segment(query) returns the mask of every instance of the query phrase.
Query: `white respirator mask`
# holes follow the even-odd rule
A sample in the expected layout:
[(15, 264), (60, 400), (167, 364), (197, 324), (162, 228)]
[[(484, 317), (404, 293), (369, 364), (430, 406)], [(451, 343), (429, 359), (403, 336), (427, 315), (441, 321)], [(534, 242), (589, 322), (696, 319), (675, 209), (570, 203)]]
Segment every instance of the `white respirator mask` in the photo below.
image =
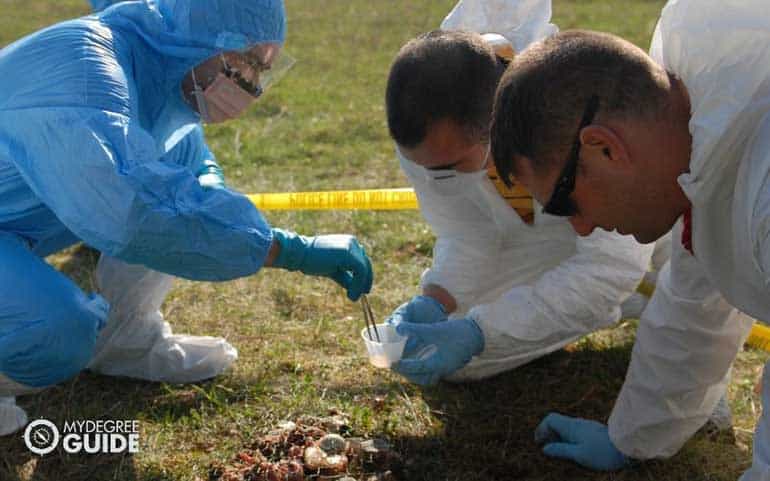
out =
[(470, 172), (462, 172), (452, 169), (429, 169), (416, 163), (409, 159), (396, 147), (396, 152), (405, 173), (409, 179), (414, 184), (418, 184), (433, 193), (438, 195), (447, 197), (464, 195), (466, 197), (472, 194), (476, 188), (480, 185), (481, 180), (487, 175), (486, 165), (478, 171)]

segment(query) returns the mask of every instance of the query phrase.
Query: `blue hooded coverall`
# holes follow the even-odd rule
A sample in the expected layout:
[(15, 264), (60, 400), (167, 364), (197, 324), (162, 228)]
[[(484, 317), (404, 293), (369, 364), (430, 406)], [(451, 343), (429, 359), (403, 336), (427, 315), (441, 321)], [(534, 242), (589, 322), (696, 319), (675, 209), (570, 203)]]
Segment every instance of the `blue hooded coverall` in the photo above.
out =
[[(60, 23), (24, 38), (0, 50), (0, 290), (0, 372), (18, 383), (38, 387), (55, 384), (77, 373), (89, 362), (98, 331), (107, 317), (109, 305), (98, 295), (86, 295), (71, 281), (46, 263), (42, 257), (81, 241), (113, 257), (181, 277), (198, 280), (225, 280), (252, 274), (262, 267), (273, 238), (268, 224), (245, 196), (226, 189), (203, 189), (195, 176), (214, 159), (204, 140), (197, 113), (182, 99), (181, 81), (191, 68), (221, 51), (241, 49), (260, 42), (284, 42), (285, 18), (282, 0), (145, 0), (119, 3), (101, 13)], [(109, 2), (93, 1), (95, 8)]]

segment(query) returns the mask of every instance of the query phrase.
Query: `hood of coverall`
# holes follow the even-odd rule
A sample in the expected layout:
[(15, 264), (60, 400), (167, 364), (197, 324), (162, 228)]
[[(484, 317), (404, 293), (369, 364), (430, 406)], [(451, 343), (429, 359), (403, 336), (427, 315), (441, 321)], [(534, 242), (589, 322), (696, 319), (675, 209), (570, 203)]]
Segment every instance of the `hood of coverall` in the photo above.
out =
[(513, 46), (516, 52), (520, 52), (533, 42), (540, 40), (557, 32), (558, 28), (550, 22), (552, 13), (551, 0), (535, 0), (521, 1), (499, 0), (459, 0), (453, 9), (442, 22), (440, 28), (446, 30), (467, 30), (479, 33), (497, 33), (506, 38)]
[(770, 52), (763, 48), (748, 48), (747, 45), (763, 45), (770, 37), (767, 31), (767, 16), (753, 14), (752, 5), (757, 8), (762, 2), (739, 2), (719, 16), (719, 23), (712, 20), (717, 17), (713, 12), (723, 10), (724, 4), (717, 0), (709, 0), (704, 2), (673, 1), (666, 4), (656, 28), (650, 49), (652, 58), (682, 79), (687, 88), (691, 102), (691, 116), (689, 127), (693, 140), (689, 172), (680, 175), (679, 182), (688, 198), (695, 203), (722, 187), (725, 173), (736, 168), (750, 135), (767, 109), (767, 94), (770, 90)]
[[(143, 40), (145, 53), (154, 54), (151, 60), (134, 55), (135, 80), (140, 93), (139, 101), (142, 105), (144, 126), (167, 151), (199, 121), (199, 115), (182, 99), (181, 88), (182, 80), (192, 68), (222, 51), (241, 50), (260, 43), (284, 43), (286, 24), (283, 0), (142, 0), (116, 3), (97, 14), (102, 22), (114, 30), (134, 34)], [(108, 2), (91, 2), (95, 8), (104, 7)]]

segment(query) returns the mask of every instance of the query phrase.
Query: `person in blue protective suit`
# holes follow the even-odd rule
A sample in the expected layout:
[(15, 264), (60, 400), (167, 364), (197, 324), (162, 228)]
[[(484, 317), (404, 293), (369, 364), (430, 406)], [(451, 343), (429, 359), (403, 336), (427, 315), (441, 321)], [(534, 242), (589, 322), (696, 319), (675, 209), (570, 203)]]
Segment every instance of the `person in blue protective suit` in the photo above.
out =
[[(271, 228), (246, 197), (226, 187), (203, 135), (200, 122), (221, 122), (241, 114), (260, 95), (262, 80), (279, 54), (285, 33), (284, 7), (281, 0), (149, 0), (118, 3), (95, 15), (60, 23), (35, 33), (0, 50), (0, 220), (0, 397), (0, 435), (12, 432), (24, 425), (27, 417), (12, 398), (63, 381), (87, 366), (96, 372), (167, 382), (189, 382), (215, 376), (235, 360), (236, 350), (222, 339), (174, 335), (158, 311), (175, 275), (194, 280), (222, 281), (252, 274), (267, 265), (330, 278), (343, 286), (352, 301), (371, 289), (372, 268), (364, 250), (351, 235), (304, 237), (286, 230)], [(100, 294), (87, 294), (44, 261), (43, 257), (80, 241), (102, 251), (95, 278)]]

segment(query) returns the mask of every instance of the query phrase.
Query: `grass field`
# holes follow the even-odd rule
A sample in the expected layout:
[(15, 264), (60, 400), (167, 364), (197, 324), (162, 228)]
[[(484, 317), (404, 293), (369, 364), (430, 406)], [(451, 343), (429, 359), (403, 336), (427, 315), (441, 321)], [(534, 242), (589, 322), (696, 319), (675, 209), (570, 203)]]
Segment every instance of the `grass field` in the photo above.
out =
[[(350, 303), (333, 283), (269, 269), (253, 277), (220, 284), (178, 281), (163, 309), (176, 332), (226, 336), (240, 351), (234, 370), (209, 382), (185, 386), (172, 386), (83, 374), (43, 393), (19, 399), (32, 418), (43, 417), (59, 422), (76, 419), (139, 419), (141, 426), (141, 452), (135, 455), (31, 455), (17, 435), (0, 440), (0, 480), (205, 480), (209, 463), (230, 458), (242, 445), (280, 420), (304, 414), (323, 415), (332, 407), (349, 414), (357, 434), (388, 437), (407, 460), (407, 480), (601, 480), (732, 481), (750, 464), (752, 428), (759, 414), (759, 400), (753, 391), (766, 355), (749, 349), (738, 357), (729, 395), (735, 418), (735, 437), (698, 434), (674, 459), (644, 463), (624, 473), (599, 474), (543, 457), (532, 438), (533, 428), (549, 410), (606, 421), (623, 380), (634, 335), (634, 321), (591, 336), (565, 350), (483, 383), (420, 389), (387, 372), (369, 367), (357, 333), (361, 325), (359, 305)], [(455, 1), (286, 0), (289, 17), (288, 51), (299, 60), (294, 68), (244, 119), (206, 130), (230, 183), (245, 192), (265, 192), (406, 186), (388, 138), (383, 109), (384, 86), (389, 64), (401, 44), (418, 33), (436, 28)], [(266, 212), (272, 224), (307, 233), (355, 232), (371, 254), (377, 278), (370, 298), (376, 313), (382, 316), (416, 293), (420, 272), (429, 265), (433, 236), (417, 212)], [(611, 31), (647, 47), (662, 1), (564, 1), (554, 3), (554, 20), (562, 29), (580, 27)], [(0, 0), (0, 45), (43, 26), (88, 12), (86, 0)], [(96, 253), (76, 247), (49, 259), (90, 290)]]

